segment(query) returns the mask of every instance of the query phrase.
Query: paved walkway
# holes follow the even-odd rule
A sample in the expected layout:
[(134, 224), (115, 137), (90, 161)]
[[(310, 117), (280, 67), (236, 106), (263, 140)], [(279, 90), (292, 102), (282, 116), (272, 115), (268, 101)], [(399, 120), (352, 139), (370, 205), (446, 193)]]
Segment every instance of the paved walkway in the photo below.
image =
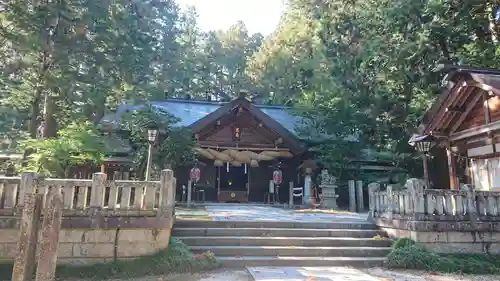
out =
[(426, 281), (487, 281), (500, 280), (500, 276), (494, 275), (486, 275), (464, 276), (449, 274), (440, 274), (418, 271), (406, 270), (408, 271), (396, 271), (379, 268), (356, 269), (347, 267), (248, 267), (247, 269), (255, 281), (341, 281)]
[(196, 216), (201, 216), (208, 217), (212, 220), (217, 221), (274, 221), (297, 222), (364, 222), (368, 219), (366, 214), (349, 213), (345, 212), (333, 213), (296, 212), (295, 210), (290, 210), (268, 206), (257, 206), (240, 204), (236, 205), (230, 204), (222, 204), (218, 205), (207, 205), (204, 210), (195, 209), (191, 210), (184, 209), (180, 210), (176, 210), (176, 216), (188, 216), (193, 219), (196, 219)]
[(326, 268), (316, 267), (249, 267), (248, 270), (254, 279), (256, 281), (269, 281), (273, 280), (292, 281), (336, 281), (340, 280), (351, 281), (379, 281), (379, 279), (362, 272), (356, 269), (345, 267), (330, 267)]

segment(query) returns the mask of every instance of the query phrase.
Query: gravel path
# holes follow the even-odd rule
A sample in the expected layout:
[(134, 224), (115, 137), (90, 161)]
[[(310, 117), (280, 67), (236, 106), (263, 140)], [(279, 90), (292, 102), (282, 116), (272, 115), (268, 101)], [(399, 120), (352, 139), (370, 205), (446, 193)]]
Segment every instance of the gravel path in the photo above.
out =
[(465, 275), (447, 274), (433, 273), (421, 271), (411, 270), (389, 270), (381, 268), (370, 268), (363, 271), (372, 276), (377, 278), (381, 281), (500, 281), (500, 275)]
[[(219, 270), (206, 273), (188, 274), (178, 274), (167, 276), (151, 276), (133, 279), (118, 279), (106, 280), (109, 281), (254, 281), (250, 275), (247, 270), (224, 270)], [(88, 280), (77, 280), (80, 281), (90, 281)]]

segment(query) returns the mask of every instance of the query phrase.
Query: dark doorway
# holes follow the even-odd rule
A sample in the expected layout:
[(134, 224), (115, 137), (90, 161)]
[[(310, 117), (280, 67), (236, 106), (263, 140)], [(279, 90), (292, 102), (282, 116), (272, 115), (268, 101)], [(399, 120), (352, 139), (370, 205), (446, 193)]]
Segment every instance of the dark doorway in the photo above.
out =
[(220, 176), (221, 180), (220, 185), (220, 190), (242, 191), (246, 191), (246, 187), (248, 182), (248, 172), (243, 165), (242, 167), (229, 167), (229, 171), (224, 167), (223, 169), (221, 166)]

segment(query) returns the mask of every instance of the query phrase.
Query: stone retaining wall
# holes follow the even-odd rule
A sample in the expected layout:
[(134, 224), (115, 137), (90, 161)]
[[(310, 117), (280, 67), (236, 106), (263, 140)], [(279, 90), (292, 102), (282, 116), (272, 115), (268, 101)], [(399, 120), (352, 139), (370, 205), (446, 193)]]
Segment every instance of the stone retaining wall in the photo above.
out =
[(104, 174), (99, 173), (95, 174), (93, 180), (51, 179), (40, 179), (33, 173), (27, 173), (18, 178), (0, 178), (0, 257), (0, 261), (12, 261), (16, 255), (16, 249), (20, 236), (19, 229), (22, 222), (21, 215), (24, 203), (19, 200), (25, 194), (32, 192), (46, 194), (48, 189), (57, 188), (62, 192), (64, 210), (59, 234), (58, 263), (90, 263), (131, 258), (154, 253), (162, 249), (167, 248), (173, 223), (173, 212), (175, 200), (175, 179), (171, 170), (162, 171), (161, 181), (152, 182), (126, 181), (106, 181)]

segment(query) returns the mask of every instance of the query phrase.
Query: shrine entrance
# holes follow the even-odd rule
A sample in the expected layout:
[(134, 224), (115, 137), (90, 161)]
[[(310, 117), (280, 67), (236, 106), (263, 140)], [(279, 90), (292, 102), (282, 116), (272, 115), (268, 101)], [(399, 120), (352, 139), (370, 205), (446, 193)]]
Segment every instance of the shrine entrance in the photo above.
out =
[(219, 169), (220, 176), (217, 177), (218, 183), (217, 183), (220, 188), (218, 192), (218, 202), (248, 202), (249, 186), (249, 182), (248, 169), (243, 165), (235, 168), (234, 166), (228, 167), (228, 166)]
[[(298, 166), (304, 161), (304, 157), (310, 157), (306, 146), (293, 129), (295, 124), (300, 122), (286, 112), (285, 108), (265, 105), (254, 105), (243, 96), (233, 101), (222, 105), (216, 110), (202, 117), (189, 126), (197, 143), (196, 152), (201, 176), (196, 185), (196, 190), (202, 190), (205, 197), (203, 201), (224, 203), (228, 202), (243, 203), (251, 202), (260, 203), (269, 202), (269, 194), (279, 189), (279, 199), (270, 203), (285, 203), (288, 199), (290, 185), (299, 186), (298, 174), (304, 172)], [(200, 112), (213, 105), (208, 103), (193, 103), (190, 109)], [(273, 183), (273, 174), (276, 169), (282, 169), (282, 178), (279, 184)], [(182, 174), (189, 175), (189, 173), (180, 171), (175, 173), (179, 182), (188, 182), (190, 178), (182, 179)], [(278, 163), (283, 164), (279, 168)]]

